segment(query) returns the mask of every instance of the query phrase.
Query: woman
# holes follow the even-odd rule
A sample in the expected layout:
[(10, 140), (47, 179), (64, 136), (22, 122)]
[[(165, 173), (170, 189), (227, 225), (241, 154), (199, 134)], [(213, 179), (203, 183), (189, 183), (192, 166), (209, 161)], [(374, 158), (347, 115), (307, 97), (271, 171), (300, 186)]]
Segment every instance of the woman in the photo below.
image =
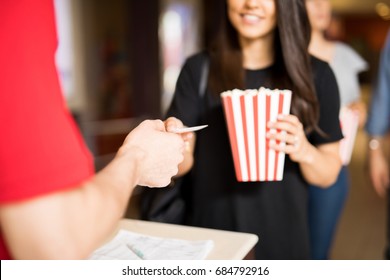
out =
[[(310, 22), (312, 29), (312, 34), (309, 49), (310, 53), (319, 58), (329, 63), (330, 66), (335, 74), (340, 94), (340, 103), (342, 107), (346, 106), (356, 110), (359, 114), (361, 127), (365, 124), (366, 112), (364, 104), (360, 99), (360, 89), (358, 77), (359, 72), (367, 69), (367, 63), (351, 48), (344, 43), (331, 41), (326, 38), (324, 32), (329, 27), (331, 19), (331, 4), (329, 0), (306, 0), (306, 5)], [(349, 187), (349, 183), (347, 166), (344, 165), (341, 170), (336, 182), (330, 187), (326, 189), (322, 189), (315, 186), (309, 186), (309, 221), (312, 256), (313, 259), (328, 259), (330, 249), (337, 223), (339, 219), (347, 197)]]
[[(167, 130), (184, 125), (190, 126), (207, 123), (210, 127), (197, 133), (196, 138), (192, 137), (184, 161), (179, 168), (179, 175), (184, 174), (190, 170), (192, 185), (188, 189), (188, 205), (187, 222), (192, 225), (220, 229), (255, 233), (261, 238), (255, 249), (255, 258), (260, 259), (306, 259), (310, 257), (307, 218), (307, 191), (308, 183), (326, 186), (333, 183), (340, 169), (340, 160), (338, 154), (339, 141), (342, 137), (338, 121), (339, 101), (337, 86), (333, 74), (327, 64), (310, 57), (307, 52), (310, 36), (310, 30), (304, 0), (228, 0), (222, 25), (215, 42), (206, 53), (197, 54), (186, 61), (178, 80), (175, 94), (168, 115), (173, 116), (166, 121)], [(279, 182), (259, 182), (243, 183), (236, 180), (228, 136), (219, 94), (226, 90), (237, 88), (259, 88), (260, 86), (284, 88), (293, 90), (292, 114), (280, 117), (277, 123), (270, 123), (269, 127), (283, 130), (288, 134), (278, 133), (267, 137), (271, 139), (284, 139), (287, 143), (286, 147), (270, 146), (275, 150), (287, 153), (284, 172), (284, 180)], [(209, 61), (209, 73), (208, 86), (203, 99), (198, 92), (202, 66), (205, 61)]]

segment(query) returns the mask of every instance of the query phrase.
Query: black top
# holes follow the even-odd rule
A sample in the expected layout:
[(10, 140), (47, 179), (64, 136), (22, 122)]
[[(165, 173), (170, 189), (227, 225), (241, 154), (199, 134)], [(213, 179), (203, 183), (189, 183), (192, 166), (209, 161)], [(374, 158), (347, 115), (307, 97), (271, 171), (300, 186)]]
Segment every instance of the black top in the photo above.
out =
[[(200, 53), (187, 59), (179, 77), (172, 103), (167, 115), (176, 117), (182, 120), (185, 125), (190, 126), (205, 124), (210, 126), (198, 132), (195, 151), (195, 162), (190, 174), (192, 186), (185, 186), (188, 193), (187, 203), (190, 207), (188, 215), (188, 224), (196, 226), (252, 233), (259, 235), (259, 242), (255, 248), (256, 259), (309, 259), (309, 241), (307, 215), (307, 185), (300, 172), (298, 164), (291, 161), (286, 154), (283, 181), (277, 182), (237, 182), (222, 105), (219, 96), (211, 93), (207, 90), (203, 99), (198, 92), (202, 65), (207, 58), (205, 53)], [(319, 127), (329, 136), (325, 138), (316, 133), (312, 133), (308, 138), (311, 143), (315, 145), (337, 141), (342, 138), (338, 117), (339, 111), (339, 99), (338, 90), (335, 78), (328, 64), (312, 57), (316, 89), (320, 106), (320, 114)], [(246, 88), (259, 88), (270, 74), (270, 68), (246, 71)]]

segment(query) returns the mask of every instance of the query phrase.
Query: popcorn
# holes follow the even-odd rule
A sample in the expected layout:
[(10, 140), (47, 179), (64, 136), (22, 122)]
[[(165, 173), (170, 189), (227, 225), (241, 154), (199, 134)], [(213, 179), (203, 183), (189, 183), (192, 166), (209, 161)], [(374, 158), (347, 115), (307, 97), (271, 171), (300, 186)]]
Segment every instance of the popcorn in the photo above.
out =
[[(267, 126), (268, 121), (276, 121), (278, 114), (288, 115), (290, 111), (292, 92), (289, 90), (271, 90), (262, 87), (258, 90), (254, 89), (225, 91), (221, 95), (229, 136), (237, 180), (242, 182), (253, 181), (279, 181), (283, 179), (285, 153), (275, 151), (269, 148), (270, 140), (266, 139), (266, 132), (276, 132), (274, 129), (270, 130)], [(285, 145), (285, 142), (276, 141), (278, 144)]]

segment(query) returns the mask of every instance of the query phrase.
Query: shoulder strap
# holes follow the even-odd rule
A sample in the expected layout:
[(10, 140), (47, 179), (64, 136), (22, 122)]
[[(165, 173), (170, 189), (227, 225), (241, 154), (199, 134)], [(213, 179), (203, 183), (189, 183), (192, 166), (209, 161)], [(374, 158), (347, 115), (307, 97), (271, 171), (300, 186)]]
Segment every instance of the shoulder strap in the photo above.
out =
[(208, 79), (209, 67), (209, 61), (207, 57), (202, 63), (201, 73), (199, 87), (199, 95), (202, 99), (204, 96), (206, 91)]
[(209, 61), (207, 57), (202, 62), (200, 79), (199, 84), (199, 91), (198, 93), (199, 97), (199, 101), (200, 119), (203, 123), (202, 119), (204, 119), (206, 102), (205, 103), (204, 97), (206, 92), (208, 79), (209, 69)]

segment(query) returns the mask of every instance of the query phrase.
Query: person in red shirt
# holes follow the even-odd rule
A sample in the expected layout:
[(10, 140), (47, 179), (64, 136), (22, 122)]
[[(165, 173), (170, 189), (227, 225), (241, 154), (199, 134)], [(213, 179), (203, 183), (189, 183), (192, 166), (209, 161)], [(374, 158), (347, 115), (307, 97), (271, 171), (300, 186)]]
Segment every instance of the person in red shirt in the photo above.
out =
[(166, 132), (163, 122), (159, 120), (148, 120), (143, 122), (128, 135), (113, 161), (105, 169), (94, 175), (92, 159), (68, 110), (62, 96), (55, 65), (54, 55), (57, 45), (53, 0), (4, 0), (0, 12), (0, 115), (0, 259), (66, 259), (85, 258), (112, 233), (123, 214), (134, 186), (139, 185), (154, 187), (166, 186), (177, 172), (177, 166), (183, 159), (185, 138), (173, 133)]

